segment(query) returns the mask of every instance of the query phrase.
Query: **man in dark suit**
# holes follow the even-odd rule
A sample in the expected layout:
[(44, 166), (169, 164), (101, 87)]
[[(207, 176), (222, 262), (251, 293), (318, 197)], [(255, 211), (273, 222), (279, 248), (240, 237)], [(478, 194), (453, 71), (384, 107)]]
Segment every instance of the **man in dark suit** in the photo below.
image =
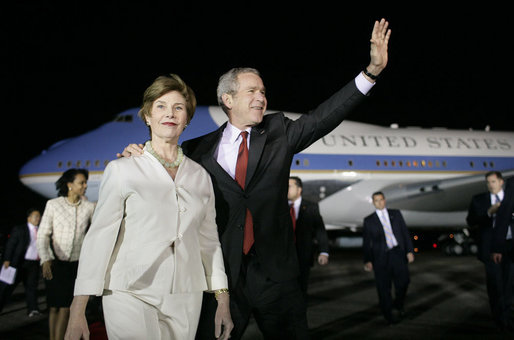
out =
[[(358, 76), (309, 114), (303, 115), (297, 120), (288, 119), (282, 112), (264, 115), (267, 107), (265, 87), (258, 71), (250, 68), (235, 68), (220, 77), (217, 90), (218, 102), (228, 116), (228, 122), (212, 133), (184, 142), (182, 146), (185, 154), (202, 165), (211, 174), (216, 200), (216, 219), (230, 288), (230, 308), (234, 326), (231, 339), (241, 339), (252, 313), (265, 339), (309, 339), (305, 304), (298, 282), (299, 270), (287, 197), (289, 172), (294, 154), (298, 153), (331, 131), (362, 101), (387, 63), (387, 50), (390, 33), (388, 22), (383, 19), (375, 23), (371, 38), (370, 63)], [(213, 320), (217, 303), (212, 294), (204, 294), (202, 310), (197, 338), (212, 339), (215, 333)], [(123, 152), (124, 156), (141, 153), (137, 145), (131, 144)]]
[(512, 304), (512, 293), (514, 280), (513, 275), (514, 270), (513, 266), (514, 252), (512, 228), (514, 220), (514, 177), (508, 179), (505, 186), (504, 196), (494, 218), (491, 252), (491, 257), (494, 263), (499, 266), (501, 273), (498, 279), (500, 284), (497, 289), (500, 293), (498, 300), (499, 311), (501, 319), (500, 327), (508, 331), (514, 331), (514, 325), (510, 312)]
[(40, 314), (37, 302), (37, 289), (39, 278), (40, 268), (36, 245), (36, 236), (41, 217), (40, 211), (36, 209), (29, 209), (27, 213), (27, 223), (14, 227), (8, 240), (6, 246), (3, 261), (3, 267), (6, 268), (10, 266), (16, 268), (15, 282), (10, 285), (0, 281), (0, 311), (1, 311), (19, 282), (23, 281), (25, 291), (28, 316), (32, 317)]
[(486, 284), (490, 306), (494, 321), (499, 328), (503, 329), (509, 326), (510, 312), (510, 307), (512, 299), (512, 288), (506, 289), (512, 286), (512, 263), (508, 258), (496, 264), (491, 257), (493, 239), (494, 223), (496, 226), (496, 214), (504, 197), (503, 185), (504, 181), (501, 173), (497, 171), (492, 171), (485, 174), (488, 192), (478, 194), (473, 197), (468, 210), (467, 221), (468, 226), (472, 228), (478, 227), (477, 233), (478, 253), (478, 259), (484, 263), (486, 276)]
[[(364, 269), (368, 271), (374, 270), (380, 308), (388, 324), (396, 323), (404, 313), (404, 303), (410, 279), (409, 275), (408, 264), (414, 262), (413, 246), (411, 238), (401, 212), (395, 209), (386, 209), (386, 201), (383, 192), (376, 192), (372, 194), (373, 205), (377, 208), (375, 212), (365, 217), (363, 224), (363, 235)], [(395, 298), (393, 303), (391, 290), (393, 281), (395, 289)], [(393, 313), (393, 306), (399, 313), (399, 317)]]
[(288, 200), (290, 208), (290, 213), (292, 217), (296, 248), (300, 272), (299, 279), (300, 287), (305, 298), (307, 298), (308, 283), (311, 268), (314, 264), (315, 251), (317, 246), (319, 254), (316, 261), (321, 265), (326, 265), (329, 261), (329, 251), (328, 238), (324, 223), (319, 211), (319, 207), (317, 203), (311, 202), (302, 198), (303, 183), (299, 177), (291, 176), (289, 179)]

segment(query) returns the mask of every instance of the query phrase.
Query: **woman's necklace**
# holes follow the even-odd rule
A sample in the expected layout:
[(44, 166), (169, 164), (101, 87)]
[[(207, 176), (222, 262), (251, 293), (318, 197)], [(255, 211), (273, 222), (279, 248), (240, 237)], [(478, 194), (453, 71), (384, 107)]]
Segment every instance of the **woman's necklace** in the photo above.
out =
[(183, 160), (184, 157), (182, 149), (179, 144), (178, 146), (177, 144), (177, 157), (175, 161), (173, 162), (169, 162), (160, 157), (155, 151), (152, 147), (151, 141), (146, 141), (145, 145), (149, 153), (153, 155), (164, 167), (169, 168), (175, 168), (179, 166)]
[(68, 205), (73, 206), (77, 206), (81, 203), (81, 199), (79, 198), (77, 202), (73, 202), (67, 197), (65, 197), (65, 201)]

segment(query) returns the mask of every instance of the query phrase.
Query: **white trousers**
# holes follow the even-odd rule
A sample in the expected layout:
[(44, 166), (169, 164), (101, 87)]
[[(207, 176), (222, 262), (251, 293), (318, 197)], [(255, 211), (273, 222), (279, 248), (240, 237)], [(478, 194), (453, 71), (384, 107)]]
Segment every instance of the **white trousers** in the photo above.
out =
[(104, 295), (102, 300), (105, 323), (109, 340), (127, 340), (132, 339), (136, 340), (183, 339), (194, 339), (196, 332), (200, 315), (202, 300), (202, 292), (175, 294), (168, 295), (159, 308), (146, 302), (129, 292), (119, 291), (112, 291), (112, 294)]

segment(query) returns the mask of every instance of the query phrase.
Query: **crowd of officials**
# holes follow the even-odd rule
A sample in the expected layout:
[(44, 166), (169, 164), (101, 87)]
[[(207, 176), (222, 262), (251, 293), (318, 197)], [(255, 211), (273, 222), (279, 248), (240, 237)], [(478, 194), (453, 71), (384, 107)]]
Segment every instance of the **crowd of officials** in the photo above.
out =
[[(86, 317), (87, 304), (101, 296), (106, 331), (110, 339), (140, 338), (145, 339), (241, 339), (252, 315), (265, 339), (309, 339), (306, 306), (309, 273), (315, 259), (322, 266), (329, 262), (328, 239), (318, 205), (302, 198), (302, 180), (289, 175), (293, 157), (339, 125), (348, 114), (364, 100), (387, 64), (387, 48), (391, 32), (385, 19), (374, 23), (370, 41), (370, 62), (357, 76), (313, 111), (295, 120), (288, 119), (282, 112), (264, 115), (267, 105), (265, 87), (259, 72), (252, 68), (233, 68), (220, 77), (217, 90), (218, 103), (228, 117), (228, 122), (212, 133), (178, 144), (180, 135), (191, 121), (196, 107), (195, 93), (178, 75), (159, 76), (145, 91), (139, 116), (148, 127), (150, 138), (145, 145), (130, 144), (105, 169), (97, 203), (88, 202), (86, 195), (88, 172), (82, 169), (68, 169), (56, 183), (58, 197), (48, 201), (43, 212), (31, 209), (27, 215), (27, 223), (14, 229), (7, 243), (2, 266), (17, 268), (16, 281), (11, 285), (2, 283), (2, 305), (18, 282), (24, 281), (29, 317), (39, 314), (35, 291), (40, 272), (45, 280), (50, 340), (87, 338), (93, 332)], [(402, 320), (410, 277), (407, 265), (415, 260), (412, 242), (400, 210), (386, 208), (384, 192), (371, 194), (375, 212), (363, 219), (364, 270), (374, 272), (380, 309), (387, 323), (394, 324)], [(512, 243), (510, 221), (512, 210), (511, 188), (498, 194), (501, 204), (491, 200), (486, 212), (488, 224), (479, 203), (476, 212), (470, 208), (469, 224), (491, 229), (489, 241), (482, 241), (492, 255), (485, 259), (488, 290), (493, 314), (500, 328), (510, 330), (512, 326), (503, 313), (509, 307), (512, 293), (510, 274)]]

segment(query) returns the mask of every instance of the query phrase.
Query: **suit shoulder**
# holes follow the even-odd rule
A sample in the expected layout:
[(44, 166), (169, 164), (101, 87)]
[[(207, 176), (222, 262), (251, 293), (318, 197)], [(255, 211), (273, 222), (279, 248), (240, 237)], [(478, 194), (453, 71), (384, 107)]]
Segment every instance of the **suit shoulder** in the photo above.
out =
[(205, 153), (208, 148), (212, 147), (212, 143), (214, 143), (214, 139), (216, 139), (222, 129), (224, 129), (225, 125), (223, 125), (218, 129), (213, 131), (207, 134), (191, 139), (182, 142), (181, 146), (185, 155), (192, 159), (196, 160), (200, 155)]
[(487, 198), (489, 194), (488, 192), (484, 192), (482, 193), (476, 194), (472, 196), (472, 201), (478, 201), (483, 200)]
[(374, 217), (375, 213), (374, 211), (373, 213), (372, 213), (368, 215), (364, 218), (364, 222), (368, 221)]
[(307, 206), (316, 206), (319, 204), (313, 201), (307, 200), (303, 198), (302, 199), (302, 204), (306, 205)]

